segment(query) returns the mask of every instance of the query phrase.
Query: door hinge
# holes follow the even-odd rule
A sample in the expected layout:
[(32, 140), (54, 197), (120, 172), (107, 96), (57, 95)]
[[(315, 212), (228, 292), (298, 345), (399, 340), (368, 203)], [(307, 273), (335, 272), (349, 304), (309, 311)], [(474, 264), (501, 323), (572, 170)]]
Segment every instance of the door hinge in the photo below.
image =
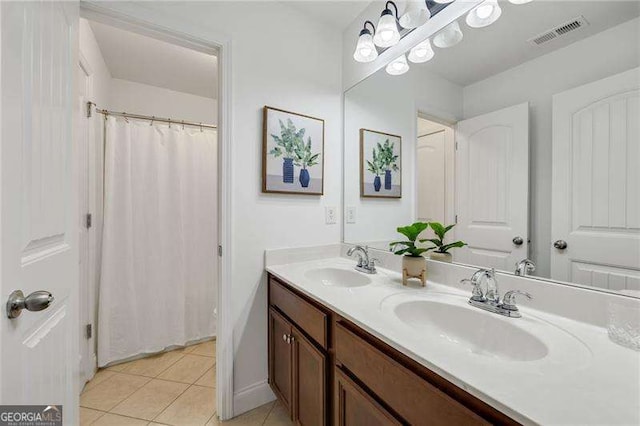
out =
[(458, 141), (455, 141), (455, 150), (458, 150)]
[(92, 215), (91, 213), (87, 213), (85, 217), (85, 225), (87, 229), (91, 228), (92, 226)]
[(86, 339), (91, 339), (92, 337), (92, 324), (86, 324), (85, 329), (85, 335)]
[(92, 116), (92, 101), (91, 103), (90, 101), (86, 103), (86, 116), (87, 118), (91, 118)]
[(456, 214), (454, 219), (454, 223), (457, 224), (458, 222), (458, 215)]
[(223, 253), (222, 245), (218, 245), (218, 256), (221, 257), (222, 257)]

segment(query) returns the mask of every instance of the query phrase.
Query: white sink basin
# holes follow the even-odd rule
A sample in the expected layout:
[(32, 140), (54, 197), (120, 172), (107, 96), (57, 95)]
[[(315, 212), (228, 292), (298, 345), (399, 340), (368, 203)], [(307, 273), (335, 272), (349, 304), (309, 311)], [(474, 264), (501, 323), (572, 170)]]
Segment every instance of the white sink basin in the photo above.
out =
[(415, 328), (429, 329), (451, 343), (457, 344), (475, 354), (483, 355), (511, 361), (534, 361), (545, 357), (548, 353), (548, 348), (542, 341), (530, 333), (514, 325), (512, 321), (517, 321), (517, 319), (503, 318), (477, 309), (473, 310), (466, 307), (433, 301), (423, 300), (401, 302), (393, 309), (398, 318), (406, 324)]
[(305, 273), (306, 278), (317, 283), (328, 286), (341, 287), (359, 287), (368, 285), (372, 282), (370, 278), (363, 274), (352, 270), (328, 267), (326, 268), (319, 268), (310, 270)]

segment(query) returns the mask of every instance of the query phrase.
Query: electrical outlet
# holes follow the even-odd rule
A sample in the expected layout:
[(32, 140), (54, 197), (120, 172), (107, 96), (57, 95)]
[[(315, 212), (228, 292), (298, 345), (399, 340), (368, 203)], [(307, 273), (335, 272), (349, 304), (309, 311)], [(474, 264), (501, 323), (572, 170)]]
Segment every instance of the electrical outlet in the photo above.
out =
[(336, 224), (337, 219), (336, 218), (336, 207), (325, 207), (325, 223), (328, 224)]
[(357, 223), (356, 222), (356, 207), (352, 206), (348, 206), (346, 212), (346, 223), (351, 224)]

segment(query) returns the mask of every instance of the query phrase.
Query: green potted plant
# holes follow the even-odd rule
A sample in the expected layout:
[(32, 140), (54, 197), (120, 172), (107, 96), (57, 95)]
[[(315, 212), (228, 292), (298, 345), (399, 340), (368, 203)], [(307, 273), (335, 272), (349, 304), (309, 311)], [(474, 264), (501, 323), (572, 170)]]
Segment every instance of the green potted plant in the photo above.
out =
[(381, 187), (381, 182), (380, 175), (382, 172), (384, 165), (382, 156), (379, 151), (375, 146), (372, 150), (372, 161), (367, 160), (367, 170), (376, 176), (373, 183), (375, 192), (379, 192)]
[(399, 169), (396, 163), (399, 157), (399, 156), (394, 154), (394, 143), (392, 143), (387, 138), (383, 144), (377, 143), (378, 152), (379, 152), (380, 161), (385, 172), (385, 179), (384, 184), (385, 190), (391, 190), (392, 186), (392, 176), (391, 171), (398, 171)]
[(279, 122), (281, 131), (280, 136), (274, 134), (270, 134), (276, 145), (269, 153), (275, 157), (283, 156), (283, 183), (294, 183), (294, 166), (293, 162), (296, 157), (295, 151), (300, 145), (304, 145), (303, 139), (305, 132), (304, 128), (297, 130), (291, 119), (287, 119), (287, 124), (285, 125), (281, 119)]
[(423, 254), (435, 248), (433, 247), (420, 247), (416, 244), (427, 240), (417, 240), (420, 234), (429, 227), (429, 223), (417, 222), (410, 225), (396, 228), (398, 232), (406, 237), (406, 240), (396, 241), (390, 243), (390, 249), (394, 254), (403, 256), (402, 262), (403, 276), (403, 284), (406, 285), (409, 278), (419, 278), (423, 286), (426, 285), (426, 260)]
[(436, 238), (421, 240), (422, 243), (428, 241), (434, 244), (433, 250), (430, 254), (430, 259), (448, 262), (452, 262), (452, 256), (449, 250), (453, 248), (458, 248), (468, 245), (462, 241), (458, 241), (446, 244), (444, 242), (446, 233), (452, 229), (456, 224), (445, 226), (437, 222), (430, 222), (429, 225), (434, 232)]
[(312, 154), (311, 139), (309, 136), (308, 141), (305, 145), (304, 141), (300, 140), (300, 144), (296, 147), (295, 152), (296, 157), (293, 163), (301, 168), (299, 177), (299, 181), (302, 187), (308, 187), (310, 180), (310, 175), (307, 168), (318, 164), (318, 160), (320, 153)]

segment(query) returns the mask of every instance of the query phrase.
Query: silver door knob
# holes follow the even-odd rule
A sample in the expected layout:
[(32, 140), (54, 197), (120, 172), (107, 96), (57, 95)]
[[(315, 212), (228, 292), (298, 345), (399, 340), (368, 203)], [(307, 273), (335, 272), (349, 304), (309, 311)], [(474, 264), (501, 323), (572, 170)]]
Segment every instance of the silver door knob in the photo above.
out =
[(513, 243), (518, 246), (522, 245), (524, 241), (522, 237), (518, 236), (517, 236), (512, 239), (512, 241)]
[(11, 319), (19, 317), (23, 309), (27, 309), (29, 311), (40, 311), (45, 309), (50, 306), (54, 299), (53, 295), (47, 291), (37, 291), (32, 293), (25, 297), (21, 290), (15, 290), (9, 297), (6, 305), (7, 317)]
[(558, 240), (553, 243), (553, 245), (554, 247), (559, 250), (563, 250), (567, 248), (568, 245), (566, 241), (562, 240)]

